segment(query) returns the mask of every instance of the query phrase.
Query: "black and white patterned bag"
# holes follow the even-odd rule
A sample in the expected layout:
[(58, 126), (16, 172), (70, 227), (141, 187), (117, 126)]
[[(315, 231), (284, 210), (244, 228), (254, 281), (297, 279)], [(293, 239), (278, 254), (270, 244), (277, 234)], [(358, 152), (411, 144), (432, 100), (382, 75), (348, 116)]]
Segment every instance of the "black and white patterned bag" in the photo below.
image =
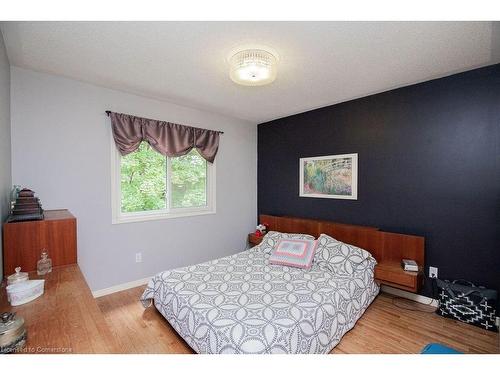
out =
[(497, 291), (476, 286), (470, 282), (462, 280), (447, 281), (437, 279), (439, 306), (436, 313), (444, 317), (455, 319), (467, 323), (492, 331), (498, 331), (498, 327), (495, 325), (496, 315)]

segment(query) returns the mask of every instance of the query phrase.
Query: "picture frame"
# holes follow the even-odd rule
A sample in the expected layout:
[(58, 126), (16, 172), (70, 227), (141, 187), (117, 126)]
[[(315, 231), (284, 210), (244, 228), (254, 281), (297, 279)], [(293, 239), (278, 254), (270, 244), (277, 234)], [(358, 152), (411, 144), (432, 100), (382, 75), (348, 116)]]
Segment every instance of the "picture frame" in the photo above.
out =
[(357, 200), (358, 180), (358, 153), (352, 153), (350, 154), (345, 154), (300, 158), (299, 161), (299, 197), (318, 198), (341, 199)]

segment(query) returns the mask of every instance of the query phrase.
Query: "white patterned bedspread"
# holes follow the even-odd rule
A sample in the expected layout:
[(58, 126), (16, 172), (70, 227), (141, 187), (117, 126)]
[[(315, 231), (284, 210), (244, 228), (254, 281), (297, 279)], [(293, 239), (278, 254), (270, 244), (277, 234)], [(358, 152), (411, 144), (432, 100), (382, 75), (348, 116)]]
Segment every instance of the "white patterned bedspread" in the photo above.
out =
[(328, 353), (355, 324), (379, 292), (379, 287), (373, 280), (375, 260), (368, 267), (349, 276), (338, 276), (314, 263), (310, 270), (268, 264), (269, 255), (257, 247), (237, 254), (200, 264), (159, 273), (150, 281), (141, 298), (145, 306), (151, 305), (151, 299), (158, 310), (193, 349), (199, 353)]

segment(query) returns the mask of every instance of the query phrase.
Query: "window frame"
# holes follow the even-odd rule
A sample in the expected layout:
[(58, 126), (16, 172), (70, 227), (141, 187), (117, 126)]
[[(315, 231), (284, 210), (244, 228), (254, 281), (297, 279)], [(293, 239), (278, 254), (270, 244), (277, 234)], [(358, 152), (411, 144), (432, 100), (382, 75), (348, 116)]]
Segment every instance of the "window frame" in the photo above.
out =
[(167, 170), (166, 174), (167, 190), (167, 205), (166, 209), (134, 212), (121, 212), (121, 156), (115, 144), (113, 137), (111, 137), (111, 188), (112, 224), (119, 224), (126, 223), (168, 219), (174, 218), (213, 214), (216, 214), (216, 162), (211, 163), (207, 161), (206, 190), (206, 206), (197, 207), (175, 208), (168, 207), (171, 201), (170, 174), (171, 173), (170, 158), (167, 156)]

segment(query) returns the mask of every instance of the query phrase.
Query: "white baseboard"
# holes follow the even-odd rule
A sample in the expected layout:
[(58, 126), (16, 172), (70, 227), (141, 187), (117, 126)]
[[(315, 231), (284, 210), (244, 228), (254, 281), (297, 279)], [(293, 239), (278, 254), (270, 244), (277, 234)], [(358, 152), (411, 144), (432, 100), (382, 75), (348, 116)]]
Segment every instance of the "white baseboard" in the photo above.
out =
[(100, 297), (121, 291), (147, 284), (152, 278), (154, 276), (150, 276), (152, 277), (149, 277), (133, 281), (117, 285), (103, 289), (97, 290), (92, 292), (93, 297), (96, 298)]
[(384, 285), (381, 286), (381, 291), (385, 292), (389, 294), (404, 298), (424, 304), (428, 304), (432, 306), (437, 307), (438, 305), (438, 301), (429, 297), (424, 296), (413, 293)]

